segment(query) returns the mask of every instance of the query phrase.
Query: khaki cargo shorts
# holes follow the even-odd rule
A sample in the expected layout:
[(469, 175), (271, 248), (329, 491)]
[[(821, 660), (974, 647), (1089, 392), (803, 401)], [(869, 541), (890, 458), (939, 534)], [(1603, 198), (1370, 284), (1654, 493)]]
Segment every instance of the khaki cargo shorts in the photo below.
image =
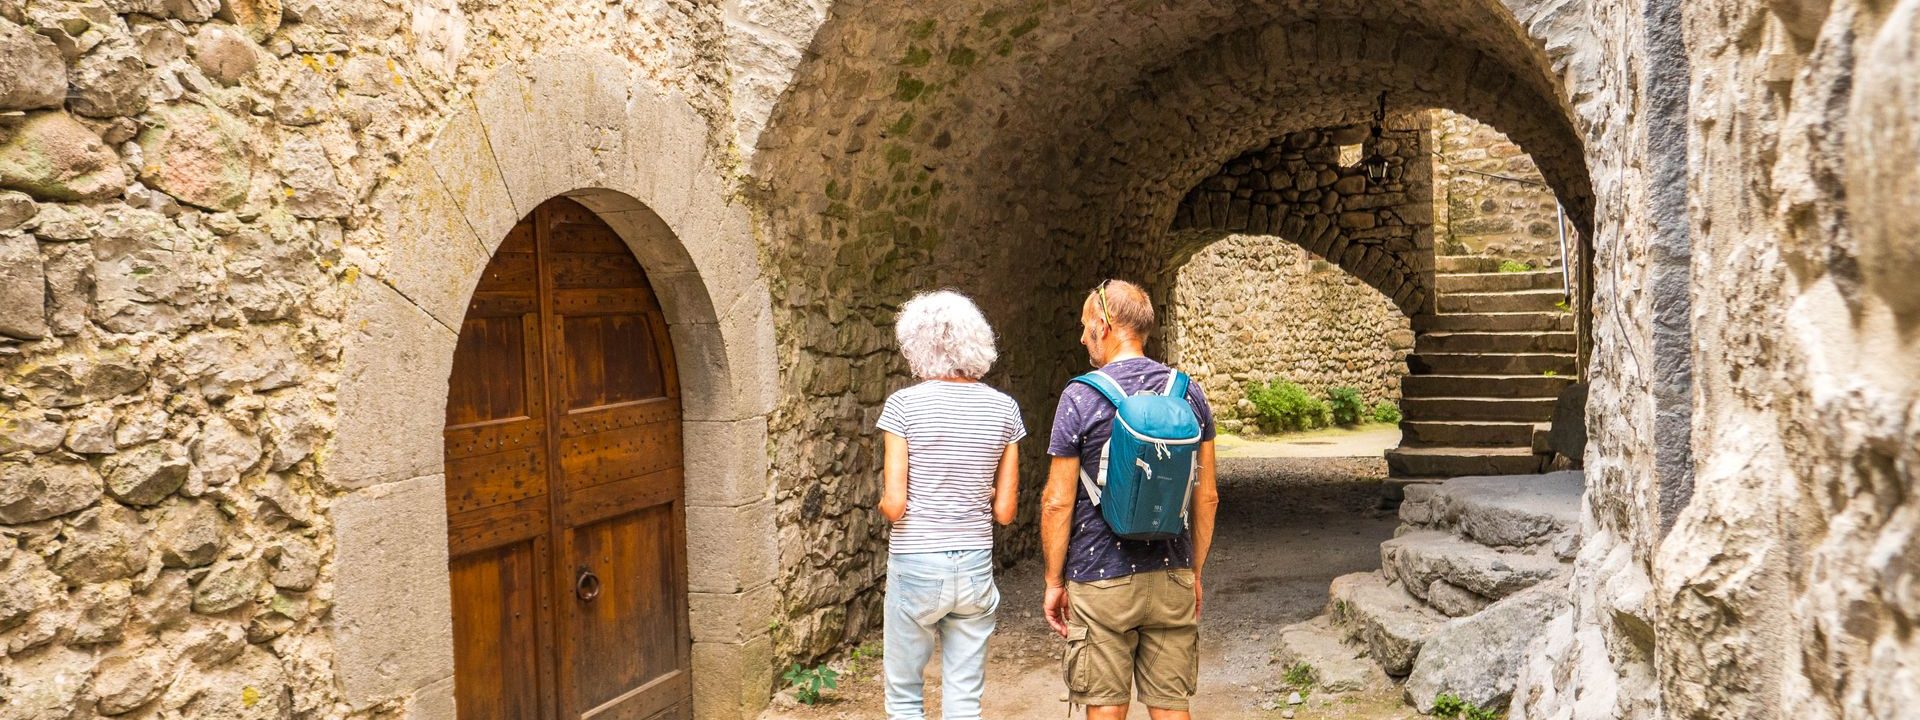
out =
[(1121, 577), (1068, 585), (1068, 646), (1063, 667), (1071, 704), (1099, 706), (1131, 704), (1137, 684), (1139, 700), (1150, 708), (1185, 711), (1198, 683), (1198, 630), (1191, 569), (1154, 570)]

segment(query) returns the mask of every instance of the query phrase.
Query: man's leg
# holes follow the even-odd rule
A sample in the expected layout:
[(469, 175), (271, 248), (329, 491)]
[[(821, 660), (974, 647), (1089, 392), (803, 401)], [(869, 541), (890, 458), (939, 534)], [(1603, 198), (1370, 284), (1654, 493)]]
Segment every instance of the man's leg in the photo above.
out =
[(1198, 629), (1191, 570), (1180, 569), (1138, 573), (1135, 577), (1148, 611), (1139, 628), (1139, 645), (1135, 668), (1140, 700), (1148, 706), (1153, 720), (1188, 720), (1190, 699), (1197, 689), (1198, 665)]
[(886, 680), (885, 707), (889, 720), (918, 720), (924, 717), (924, 672), (933, 650), (935, 634), (931, 626), (922, 622), (923, 618), (938, 611), (950, 582), (939, 578), (941, 570), (935, 563), (921, 562), (913, 555), (892, 555), (889, 559), (887, 590), (884, 607), (884, 643), (883, 666)]
[(1088, 717), (1094, 720), (1122, 720), (1133, 698), (1134, 660), (1137, 644), (1136, 627), (1141, 608), (1133, 583), (1134, 575), (1084, 583), (1069, 582), (1068, 642), (1065, 667), (1070, 703), (1087, 706)]

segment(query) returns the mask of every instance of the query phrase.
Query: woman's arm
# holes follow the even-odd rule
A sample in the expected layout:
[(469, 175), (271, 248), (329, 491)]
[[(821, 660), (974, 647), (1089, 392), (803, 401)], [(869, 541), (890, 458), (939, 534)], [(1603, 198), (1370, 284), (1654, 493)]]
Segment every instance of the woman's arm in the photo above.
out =
[(1010, 525), (1016, 517), (1019, 478), (1017, 445), (1009, 443), (1005, 448), (997, 468), (993, 506), (994, 520), (1001, 525)]
[(882, 515), (890, 522), (898, 523), (904, 516), (907, 508), (908, 464), (908, 444), (905, 438), (890, 432), (884, 432), (883, 491), (878, 507)]

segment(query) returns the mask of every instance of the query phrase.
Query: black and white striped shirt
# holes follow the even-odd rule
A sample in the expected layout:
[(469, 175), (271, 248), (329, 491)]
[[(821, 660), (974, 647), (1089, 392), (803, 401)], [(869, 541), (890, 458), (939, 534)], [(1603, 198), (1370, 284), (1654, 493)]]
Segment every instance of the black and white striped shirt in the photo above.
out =
[(876, 428), (906, 438), (908, 445), (908, 491), (906, 515), (893, 527), (889, 551), (896, 554), (992, 549), (992, 503), (996, 470), (1005, 448), (1027, 434), (1016, 402), (1009, 396), (985, 384), (932, 380), (894, 392), (886, 401)]

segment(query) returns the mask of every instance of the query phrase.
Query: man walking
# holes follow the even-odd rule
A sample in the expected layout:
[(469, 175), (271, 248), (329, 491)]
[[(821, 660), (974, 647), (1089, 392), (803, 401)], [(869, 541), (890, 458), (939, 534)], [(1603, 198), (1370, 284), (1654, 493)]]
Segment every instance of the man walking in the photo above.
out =
[[(1202, 572), (1211, 540), (1218, 500), (1215, 482), (1213, 420), (1202, 390), (1168, 367), (1145, 356), (1144, 346), (1154, 327), (1154, 309), (1145, 291), (1130, 282), (1103, 282), (1083, 303), (1081, 342), (1101, 376), (1096, 383), (1072, 382), (1062, 394), (1054, 419), (1049, 446), (1051, 465), (1043, 497), (1042, 538), (1047, 567), (1044, 613), (1053, 629), (1069, 640), (1064, 667), (1070, 703), (1087, 706), (1088, 720), (1122, 720), (1136, 694), (1154, 720), (1187, 720), (1198, 676), (1198, 621), (1202, 599)], [(1190, 496), (1181, 498), (1183, 514), (1160, 519), (1172, 532), (1144, 533), (1132, 526), (1114, 530), (1108, 519), (1118, 517), (1128, 524), (1141, 515), (1174, 511), (1152, 503), (1134, 516), (1103, 514), (1100, 494), (1108, 477), (1108, 442), (1115, 428), (1116, 397), (1176, 393), (1181, 385), (1198, 427)], [(1168, 446), (1180, 441), (1139, 440), (1138, 428), (1131, 428), (1135, 446), (1152, 448), (1138, 464), (1169, 456)]]

